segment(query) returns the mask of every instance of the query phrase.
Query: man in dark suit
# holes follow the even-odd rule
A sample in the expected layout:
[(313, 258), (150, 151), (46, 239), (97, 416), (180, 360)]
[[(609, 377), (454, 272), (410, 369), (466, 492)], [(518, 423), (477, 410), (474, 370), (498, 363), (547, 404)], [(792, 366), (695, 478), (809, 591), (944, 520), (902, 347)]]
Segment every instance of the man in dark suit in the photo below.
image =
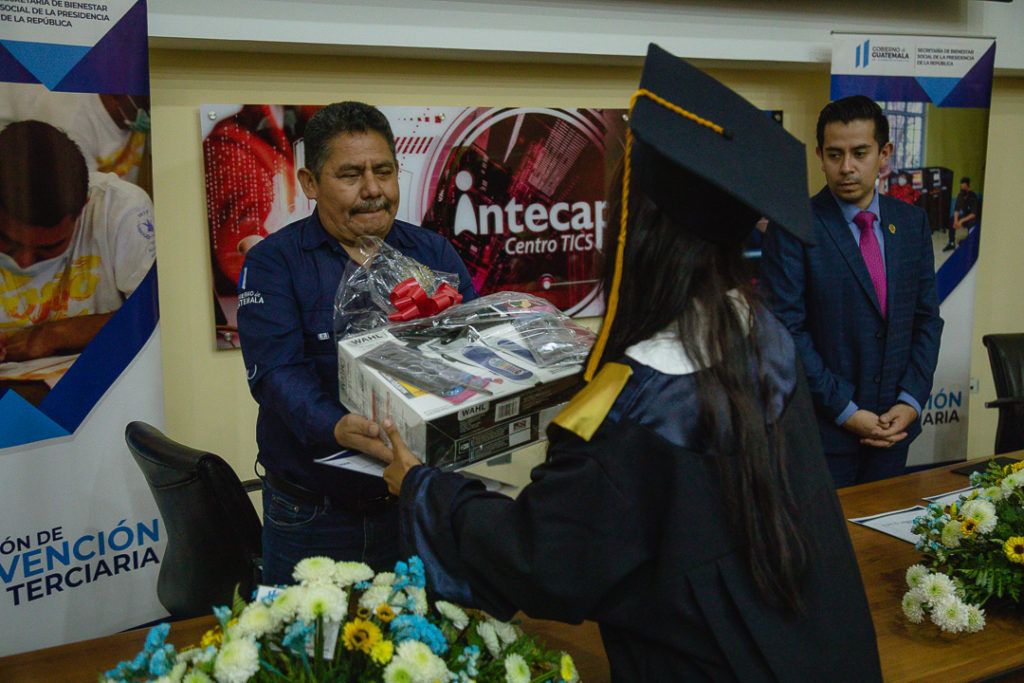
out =
[(919, 415), (930, 393), (943, 324), (939, 315), (930, 230), (924, 210), (879, 194), (875, 187), (879, 171), (892, 152), (887, 119), (875, 102), (860, 95), (832, 102), (819, 113), (816, 151), (828, 185), (811, 199), (815, 245), (807, 246), (775, 227), (769, 228), (764, 241), (761, 272), (774, 313), (786, 325), (796, 342), (810, 385), (829, 468), (838, 487), (895, 476), (903, 471), (910, 442), (920, 433)]

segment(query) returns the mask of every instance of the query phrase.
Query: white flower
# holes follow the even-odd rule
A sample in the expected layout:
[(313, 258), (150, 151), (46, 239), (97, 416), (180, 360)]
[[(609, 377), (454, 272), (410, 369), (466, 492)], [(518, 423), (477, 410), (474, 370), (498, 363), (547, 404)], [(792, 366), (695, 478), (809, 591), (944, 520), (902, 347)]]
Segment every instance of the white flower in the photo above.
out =
[(259, 670), (258, 648), (254, 641), (246, 638), (240, 638), (225, 642), (217, 655), (214, 665), (214, 677), (221, 683), (244, 683)]
[[(391, 594), (392, 590), (390, 586), (377, 586), (375, 585), (366, 590), (359, 599), (359, 606), (372, 611), (376, 609), (380, 604), (387, 603)], [(396, 607), (392, 610), (397, 614), (402, 610)]]
[(904, 594), (902, 601), (902, 608), (905, 615), (910, 622), (917, 624), (922, 623), (924, 616), (923, 602), (919, 592), (912, 590)]
[(413, 605), (412, 609), (415, 614), (424, 615), (428, 612), (429, 608), (427, 597), (425, 589), (408, 585), (405, 589), (406, 594), (413, 600)]
[(245, 607), (232, 631), (244, 637), (250, 637), (258, 639), (267, 634), (276, 630), (279, 624), (279, 620), (275, 618), (270, 608), (260, 602), (254, 602)]
[(1012, 473), (1003, 478), (1001, 486), (1004, 497), (1011, 495), (1015, 489), (1024, 486), (1024, 469)]
[(167, 676), (168, 679), (173, 683), (179, 683), (181, 680), (187, 668), (187, 663), (182, 661), (178, 661)]
[(939, 572), (935, 572), (928, 575), (922, 582), (920, 588), (921, 592), (927, 601), (933, 606), (946, 598), (955, 596), (955, 586), (950, 577), (943, 573)]
[(439, 613), (447, 619), (452, 622), (453, 626), (460, 631), (468, 625), (468, 616), (461, 608), (451, 603), (444, 601), (435, 601), (435, 607)]
[(955, 520), (947, 523), (943, 528), (941, 536), (941, 540), (942, 544), (949, 548), (956, 548), (961, 545), (962, 531), (961, 524)]
[(989, 499), (993, 502), (997, 502), (1003, 499), (1003, 493), (1001, 487), (997, 486), (994, 486), (986, 488), (981, 492), (983, 496)]
[(393, 658), (385, 669), (383, 679), (385, 683), (412, 683), (415, 679), (412, 666), (406, 660)]
[(518, 639), (519, 635), (516, 627), (509, 623), (496, 620), (492, 618), (488, 622), (494, 627), (496, 633), (504, 645), (512, 644)]
[(506, 683), (529, 683), (531, 679), (530, 669), (523, 657), (516, 653), (512, 653), (505, 658), (504, 663), (506, 674)]
[(347, 612), (347, 598), (345, 592), (339, 587), (329, 584), (315, 584), (307, 587), (297, 611), (298, 616), (304, 621), (311, 622), (320, 617), (330, 621), (341, 621)]
[(952, 633), (958, 633), (966, 629), (968, 624), (968, 612), (967, 607), (956, 595), (951, 595), (940, 600), (932, 606), (931, 620), (944, 631)]
[(498, 637), (493, 625), (488, 622), (481, 622), (477, 624), (477, 633), (483, 640), (492, 657), (496, 658), (500, 655), (501, 649)]
[(976, 605), (967, 604), (967, 623), (966, 628), (967, 632), (972, 633), (980, 631), (985, 627), (986, 623), (983, 609)]
[(923, 565), (919, 564), (915, 564), (908, 568), (906, 572), (906, 579), (907, 585), (911, 588), (916, 588), (920, 587), (923, 581), (930, 573), (928, 569)]
[(304, 586), (290, 586), (279, 592), (270, 605), (271, 615), (280, 622), (286, 622), (291, 620), (297, 613), (299, 608), (305, 601), (305, 595), (308, 589)]
[(184, 675), (182, 679), (181, 683), (212, 683), (212, 679), (207, 674), (200, 670), (194, 670)]
[(385, 585), (390, 587), (395, 583), (396, 575), (392, 572), (381, 572), (373, 577), (372, 584), (375, 586)]
[(426, 644), (416, 640), (406, 640), (399, 644), (396, 650), (395, 658), (407, 663), (413, 678), (414, 683), (432, 683), (437, 680), (446, 681), (449, 676), (449, 672), (443, 660), (432, 652)]
[(336, 562), (330, 558), (321, 556), (314, 556), (302, 560), (297, 563), (293, 571), (293, 576), (295, 580), (303, 584), (319, 584), (332, 583), (334, 579), (336, 566)]
[(361, 562), (337, 562), (335, 570), (334, 579), (339, 585), (343, 587), (363, 581), (367, 581), (373, 578), (373, 571), (369, 566)]
[(993, 503), (982, 499), (975, 499), (965, 503), (961, 509), (961, 511), (964, 517), (973, 518), (977, 523), (976, 529), (977, 533), (984, 534), (990, 533), (995, 527), (998, 520), (995, 507)]

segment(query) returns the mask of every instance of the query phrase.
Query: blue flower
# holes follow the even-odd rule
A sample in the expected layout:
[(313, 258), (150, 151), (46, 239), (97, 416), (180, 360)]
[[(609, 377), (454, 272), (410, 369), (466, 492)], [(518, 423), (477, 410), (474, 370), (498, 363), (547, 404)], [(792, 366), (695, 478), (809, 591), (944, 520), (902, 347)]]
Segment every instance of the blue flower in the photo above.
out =
[(474, 645), (469, 645), (463, 651), (456, 660), (465, 665), (464, 670), (460, 672), (460, 682), (464, 678), (467, 680), (477, 677), (479, 674), (477, 665), (480, 654), (480, 650), (478, 646)]
[(448, 644), (439, 628), (420, 615), (410, 614), (403, 614), (396, 617), (391, 624), (391, 632), (393, 640), (397, 644), (407, 640), (417, 640), (423, 642), (438, 656), (443, 655), (448, 649)]
[(354, 585), (354, 588), (358, 590), (366, 590), (370, 588), (372, 584), (368, 581), (360, 581)]
[(285, 634), (282, 640), (282, 644), (294, 653), (298, 654), (305, 652), (305, 646), (308, 635), (313, 631), (314, 626), (301, 621), (296, 621), (287, 627)]
[(147, 635), (145, 642), (144, 649), (151, 652), (162, 647), (169, 632), (170, 627), (170, 623), (162, 623), (152, 628)]
[(171, 670), (171, 665), (168, 659), (168, 654), (162, 649), (154, 652), (150, 660), (148, 670), (150, 675), (154, 677), (158, 677), (166, 675)]
[(215, 606), (212, 610), (220, 625), (223, 630), (226, 630), (228, 622), (231, 616), (231, 609), (225, 606)]

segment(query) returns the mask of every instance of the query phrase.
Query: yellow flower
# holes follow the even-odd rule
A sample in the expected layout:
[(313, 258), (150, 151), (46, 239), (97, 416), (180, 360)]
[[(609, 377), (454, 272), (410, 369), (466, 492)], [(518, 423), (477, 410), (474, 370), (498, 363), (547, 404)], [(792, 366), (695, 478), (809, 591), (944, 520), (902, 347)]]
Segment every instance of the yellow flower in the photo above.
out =
[(221, 631), (219, 625), (203, 634), (200, 643), (200, 648), (204, 649), (209, 646), (219, 647), (223, 639), (223, 634)]
[(388, 640), (381, 640), (373, 645), (370, 651), (370, 655), (374, 662), (380, 665), (386, 664), (392, 659), (394, 647), (392, 642)]
[(371, 613), (369, 609), (365, 607), (358, 607), (356, 611), (357, 617), (361, 619), (370, 619)]
[(1024, 468), (1024, 459), (1010, 465), (1010, 471), (1015, 472), (1019, 471)]
[(1015, 563), (1024, 564), (1024, 536), (1017, 536), (1008, 538), (1004, 545), (1004, 551), (1007, 557), (1010, 561)]
[(965, 538), (970, 537), (975, 531), (978, 523), (974, 518), (969, 518), (962, 522), (961, 526), (961, 530), (962, 534)]
[(560, 662), (560, 674), (563, 681), (573, 682), (578, 680), (578, 673), (573, 660), (567, 653), (563, 653)]
[(382, 622), (386, 624), (390, 623), (396, 616), (390, 605), (386, 603), (382, 603), (376, 607), (375, 613), (378, 619)]
[(343, 631), (343, 641), (346, 648), (350, 650), (359, 650), (366, 653), (370, 653), (374, 645), (381, 641), (382, 635), (378, 626), (371, 622), (361, 619), (356, 619), (345, 624)]

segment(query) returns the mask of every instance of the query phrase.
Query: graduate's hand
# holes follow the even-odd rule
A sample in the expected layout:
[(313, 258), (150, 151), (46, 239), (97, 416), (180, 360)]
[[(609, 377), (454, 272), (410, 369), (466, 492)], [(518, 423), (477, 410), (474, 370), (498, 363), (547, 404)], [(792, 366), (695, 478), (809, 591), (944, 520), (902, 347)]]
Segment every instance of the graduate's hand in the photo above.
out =
[(391, 462), (391, 451), (381, 438), (380, 429), (377, 424), (362, 416), (350, 413), (341, 418), (336, 424), (333, 431), (335, 439), (340, 446), (358, 451), (384, 461)]
[(422, 464), (404, 443), (397, 427), (391, 420), (385, 420), (382, 425), (385, 432), (392, 445), (389, 458), (385, 460), (390, 463), (385, 469), (383, 475), (388, 486), (389, 492), (396, 496), (400, 494), (402, 484), (407, 473), (412, 469)]

